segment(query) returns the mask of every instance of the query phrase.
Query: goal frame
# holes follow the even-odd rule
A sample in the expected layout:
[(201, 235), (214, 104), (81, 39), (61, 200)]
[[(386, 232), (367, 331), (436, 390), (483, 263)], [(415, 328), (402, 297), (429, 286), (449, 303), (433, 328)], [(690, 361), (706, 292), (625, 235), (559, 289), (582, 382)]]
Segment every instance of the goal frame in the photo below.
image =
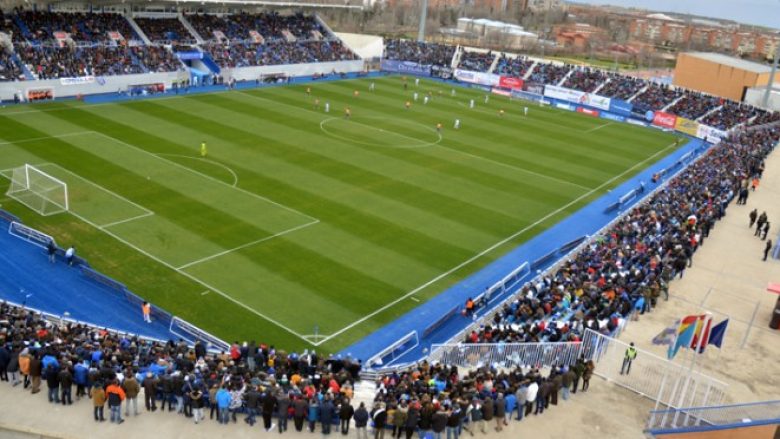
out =
[[(11, 183), (6, 193), (6, 195), (23, 204), (43, 216), (48, 216), (63, 212), (70, 211), (68, 185), (63, 181), (30, 164), (24, 164), (24, 165), (13, 169), (11, 177)], [(62, 188), (64, 197), (64, 205), (62, 205), (43, 194), (38, 192), (31, 188), (30, 179), (30, 170), (54, 182)], [(21, 192), (30, 192), (44, 200), (44, 205), (40, 208), (32, 205), (21, 197), (16, 195)], [(56, 206), (62, 210), (47, 213), (43, 209), (46, 203)], [(17, 173), (16, 170), (24, 169), (24, 182), (20, 182), (16, 180)], [(24, 188), (20, 190), (15, 189), (20, 186)]]

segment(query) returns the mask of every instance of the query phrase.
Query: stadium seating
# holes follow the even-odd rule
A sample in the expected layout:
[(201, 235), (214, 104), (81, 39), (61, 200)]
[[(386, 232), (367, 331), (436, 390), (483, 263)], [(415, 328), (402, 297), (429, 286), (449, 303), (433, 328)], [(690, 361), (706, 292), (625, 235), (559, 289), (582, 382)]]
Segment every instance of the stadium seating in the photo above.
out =
[(10, 53), (5, 53), (0, 48), (0, 81), (12, 81), (17, 79), (21, 76), (22, 72), (13, 60)]
[(709, 112), (718, 108), (721, 104), (723, 99), (694, 92), (689, 91), (685, 93), (683, 98), (678, 101), (671, 107), (667, 110), (670, 112), (688, 119), (695, 120), (703, 116)]
[(604, 71), (596, 69), (586, 68), (576, 68), (566, 80), (562, 86), (565, 87), (589, 93), (594, 91), (607, 80), (608, 74)]
[(308, 16), (300, 13), (292, 15), (281, 15), (275, 12), (255, 14), (239, 13), (241, 14), (220, 16), (200, 14), (187, 16), (188, 20), (203, 39), (217, 41), (213, 31), (221, 31), (230, 42), (251, 41), (250, 31), (255, 31), (266, 40), (283, 40), (290, 41), (305, 40), (318, 40), (328, 37), (333, 37), (317, 21), (314, 16)]
[(19, 42), (25, 41), (21, 30), (18, 26), (14, 21), (12, 17), (13, 14), (6, 14), (0, 8), (0, 32), (5, 33), (11, 36), (14, 43)]
[(195, 43), (195, 38), (184, 26), (178, 18), (151, 18), (139, 17), (134, 19), (145, 35), (155, 44), (169, 44), (174, 42), (179, 43), (190, 44)]
[(495, 73), (501, 75), (516, 77), (520, 78), (524, 77), (527, 72), (533, 65), (533, 61), (523, 56), (518, 56), (515, 58), (510, 58), (502, 53), (497, 64)]
[(289, 64), (352, 60), (356, 59), (356, 55), (339, 41), (322, 41), (290, 42), (275, 40), (264, 44), (244, 43), (219, 44), (215, 43), (204, 45), (204, 50), (211, 55), (215, 62), (224, 67), (240, 67)]
[(538, 63), (529, 77), (530, 81), (544, 84), (557, 85), (568, 73), (571, 70), (572, 66), (568, 65), (557, 65), (550, 63)]
[(615, 98), (627, 101), (629, 99), (635, 95), (645, 87), (646, 83), (645, 81), (638, 78), (611, 73), (609, 76), (610, 81), (603, 87), (599, 91), (599, 95), (611, 98)]
[(390, 60), (409, 61), (427, 65), (434, 65), (450, 67), (455, 51), (455, 46), (433, 43), (429, 43), (405, 40), (389, 39), (385, 39), (384, 58)]
[(683, 92), (681, 90), (668, 86), (651, 83), (646, 90), (634, 98), (632, 104), (641, 111), (654, 110), (660, 110), (673, 102), (682, 96)]
[(24, 22), (29, 31), (30, 43), (41, 43), (56, 41), (55, 32), (66, 32), (76, 44), (114, 44), (107, 32), (119, 32), (125, 40), (138, 40), (138, 37), (124, 17), (118, 14), (110, 13), (93, 14), (48, 12), (26, 10), (18, 12), (18, 17)]
[(723, 130), (727, 130), (736, 127), (737, 125), (744, 124), (757, 115), (757, 109), (751, 105), (743, 104), (731, 101), (724, 101), (722, 106), (719, 110), (708, 115), (700, 123)]
[(479, 72), (487, 72), (491, 66), (496, 56), (491, 52), (480, 52), (464, 51), (461, 56), (459, 64), (460, 69)]

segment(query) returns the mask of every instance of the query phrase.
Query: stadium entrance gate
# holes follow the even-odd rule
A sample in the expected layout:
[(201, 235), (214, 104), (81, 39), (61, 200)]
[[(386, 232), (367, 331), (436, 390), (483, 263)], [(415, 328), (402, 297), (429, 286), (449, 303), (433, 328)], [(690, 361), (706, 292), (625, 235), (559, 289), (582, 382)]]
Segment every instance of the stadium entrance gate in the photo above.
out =
[(435, 361), (464, 368), (474, 368), (488, 365), (499, 368), (530, 367), (548, 367), (574, 364), (580, 355), (596, 364), (595, 374), (619, 386), (656, 401), (657, 405), (671, 408), (718, 405), (724, 401), (727, 384), (697, 372), (691, 372), (685, 367), (649, 352), (639, 349), (637, 358), (633, 363), (630, 375), (620, 375), (624, 354), (629, 345), (619, 340), (588, 329), (585, 333), (582, 342), (550, 343), (447, 344), (433, 344), (427, 361)]

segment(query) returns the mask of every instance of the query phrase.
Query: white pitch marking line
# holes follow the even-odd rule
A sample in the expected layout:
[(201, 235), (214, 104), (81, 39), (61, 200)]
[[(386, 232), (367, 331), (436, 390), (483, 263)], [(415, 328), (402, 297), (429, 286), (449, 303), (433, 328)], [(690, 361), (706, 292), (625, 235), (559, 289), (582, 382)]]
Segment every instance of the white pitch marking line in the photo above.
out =
[(133, 149), (167, 163), (173, 166), (215, 182), (222, 185), (233, 188), (233, 189), (281, 208), (307, 218), (313, 221), (319, 221), (320, 220), (295, 209), (249, 191), (243, 189), (239, 187), (234, 187), (225, 182), (208, 175), (187, 167), (145, 150), (136, 146), (113, 137), (98, 131), (90, 132), (113, 141), (117, 143)]
[(412, 296), (408, 297), (411, 298), (409, 299), (416, 302), (420, 302), (421, 301), (417, 298)]
[(155, 261), (172, 270), (210, 290), (218, 294), (237, 305), (279, 327), (293, 335), (313, 345), (314, 344), (295, 331), (275, 320), (265, 315), (200, 279), (184, 271), (178, 269), (169, 263), (135, 245), (106, 228), (102, 228), (93, 222), (83, 217), (72, 211), (69, 211), (72, 215), (88, 224), (112, 237), (122, 243)]
[(178, 270), (182, 270), (193, 266), (219, 257), (272, 239), (281, 236), (291, 233), (316, 224), (320, 222), (319, 219), (311, 222), (285, 230), (281, 232), (241, 245), (237, 247), (220, 252), (185, 264), (176, 268)]
[(154, 212), (148, 212), (143, 214), (117, 221), (106, 224), (100, 225), (99, 227), (103, 228), (112, 227), (118, 225), (145, 218), (154, 215)]
[(603, 124), (591, 129), (584, 131), (584, 133), (590, 133), (598, 130), (605, 127), (612, 125), (611, 121), (607, 123)]
[(207, 295), (207, 294), (211, 291), (207, 290), (203, 292), (202, 291), (201, 296), (203, 296)]
[(549, 213), (533, 223), (504, 239), (498, 242), (447, 271), (439, 275), (389, 303), (334, 333), (329, 335), (314, 345), (318, 346), (364, 322), (369, 319), (417, 293), (425, 288), (471, 263), (543, 222), (587, 197), (616, 180), (676, 145), (676, 143), (672, 143), (665, 148), (657, 152), (632, 166), (621, 173), (611, 178), (592, 190), (580, 196), (563, 206)]
[[(80, 132), (68, 133), (59, 135), (45, 136), (35, 138), (31, 138), (13, 141), (0, 142), (0, 146), (7, 145), (11, 145), (15, 144), (32, 142), (37, 141), (49, 139), (60, 138), (90, 134), (94, 131), (82, 131)], [(0, 113), (0, 117), (4, 114)]]
[(158, 153), (154, 155), (170, 157), (176, 157), (194, 160), (206, 162), (222, 168), (231, 174), (234, 180), (231, 186), (235, 188), (239, 182), (239, 178), (236, 172), (231, 168), (219, 162), (205, 158), (199, 157), (195, 157), (184, 155), (178, 154)]
[(493, 164), (530, 174), (542, 178), (587, 190), (592, 190), (592, 188), (569, 181), (533, 171), (524, 168), (490, 159), (485, 157), (473, 154), (450, 147), (442, 145), (433, 145), (436, 147), (442, 148), (477, 159), (489, 162)]

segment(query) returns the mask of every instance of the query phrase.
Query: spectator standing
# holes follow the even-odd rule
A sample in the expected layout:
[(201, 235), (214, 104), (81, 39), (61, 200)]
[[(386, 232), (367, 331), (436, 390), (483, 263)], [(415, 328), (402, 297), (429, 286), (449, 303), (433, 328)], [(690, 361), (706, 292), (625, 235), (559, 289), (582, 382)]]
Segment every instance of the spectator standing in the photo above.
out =
[(752, 228), (755, 223), (757, 219), (758, 215), (757, 209), (755, 209), (750, 212), (749, 217), (750, 221), (749, 226), (749, 228), (753, 229)]
[(66, 262), (69, 266), (73, 266), (74, 262), (75, 254), (76, 251), (75, 246), (71, 246), (66, 250), (65, 257)]
[(333, 404), (332, 397), (329, 393), (325, 398), (325, 399), (321, 406), (320, 415), (322, 426), (322, 434), (326, 436), (330, 434), (331, 427), (334, 419), (335, 412), (335, 408)]
[(122, 403), (125, 399), (125, 393), (119, 385), (117, 381), (113, 380), (110, 385), (106, 389), (106, 395), (111, 416), (110, 418), (111, 422), (115, 422), (121, 425), (124, 421), (121, 416), (121, 407)]
[(304, 398), (299, 395), (295, 399), (293, 403), (293, 419), (296, 431), (301, 432), (303, 428), (303, 423), (306, 416), (308, 412), (308, 404)]
[(763, 256), (763, 261), (766, 261), (770, 252), (772, 248), (773, 243), (771, 239), (767, 241), (764, 251)]
[(50, 403), (60, 403), (59, 394), (59, 380), (58, 371), (55, 367), (53, 363), (49, 363), (45, 368), (44, 374), (47, 383), (48, 393), (48, 399)]
[(355, 411), (354, 415), (355, 427), (357, 439), (368, 439), (367, 430), (367, 425), (369, 417), (368, 411), (367, 411), (363, 402), (361, 402), (359, 406)]
[(192, 407), (193, 413), (194, 423), (197, 424), (204, 419), (203, 410), (203, 406), (204, 402), (203, 399), (203, 395), (199, 388), (194, 388), (190, 394), (190, 396), (192, 403)]
[(217, 391), (216, 396), (216, 401), (218, 409), (218, 419), (221, 424), (228, 424), (229, 418), (229, 409), (231, 401), (231, 396), (228, 390), (223, 386)]
[(583, 374), (583, 386), (582, 390), (587, 391), (589, 387), (589, 383), (595, 369), (595, 365), (593, 360), (588, 360), (585, 364), (585, 368)]
[(73, 376), (70, 369), (71, 367), (70, 361), (61, 368), (58, 377), (60, 386), (61, 396), (61, 403), (64, 405), (72, 405), (72, 392)]
[(90, 390), (89, 395), (93, 402), (94, 412), (94, 418), (96, 422), (104, 422), (104, 407), (106, 400), (106, 394), (103, 388), (100, 384), (96, 382)]
[(506, 419), (505, 421), (506, 411), (506, 402), (503, 393), (498, 393), (497, 398), (494, 404), (495, 409), (496, 431), (501, 432), (503, 428), (503, 425), (506, 425)]
[(374, 423), (374, 439), (383, 439), (384, 437), (385, 426), (387, 418), (387, 413), (382, 403), (378, 403), (374, 409), (371, 413), (371, 417)]
[(125, 381), (121, 384), (126, 396), (125, 415), (128, 418), (130, 414), (130, 407), (132, 404), (134, 416), (138, 416), (138, 395), (140, 392), (140, 386), (132, 371), (133, 370), (127, 370)]
[(150, 319), (151, 311), (151, 305), (148, 301), (144, 301), (142, 305), (142, 310), (143, 318), (144, 322), (149, 323), (151, 323), (151, 317)]
[(278, 394), (277, 399), (278, 424), (279, 432), (280, 434), (285, 432), (287, 429), (290, 406), (291, 402), (288, 393), (283, 391)]
[(273, 394), (270, 389), (266, 389), (263, 396), (262, 403), (262, 415), (264, 426), (266, 432), (270, 432), (274, 428), (274, 424), (272, 422), (274, 410), (276, 409), (277, 403), (277, 399)]
[(42, 372), (42, 363), (39, 357), (37, 352), (32, 355), (30, 362), (30, 374), (32, 385), (31, 389), (31, 393), (34, 394), (40, 392), (40, 388)]
[(48, 244), (47, 245), (47, 253), (50, 263), (55, 263), (56, 255), (56, 249), (57, 251), (56, 245), (55, 245), (53, 240), (49, 240)]
[(153, 412), (157, 410), (156, 404), (157, 388), (159, 381), (153, 374), (152, 372), (147, 372), (142, 384), (144, 389), (145, 405), (147, 411), (151, 411)]
[(637, 350), (634, 346), (634, 342), (631, 342), (629, 347), (627, 348), (625, 352), (620, 374), (622, 375), (625, 373), (627, 376), (630, 372), (631, 366), (633, 361), (637, 355)]
[(347, 435), (349, 431), (350, 421), (354, 414), (354, 408), (350, 403), (349, 399), (345, 398), (342, 402), (339, 411), (339, 415), (341, 431), (342, 435)]
[(433, 414), (431, 423), (432, 425), (433, 435), (434, 439), (442, 439), (442, 434), (446, 429), (448, 417), (446, 413), (440, 410), (438, 410)]

